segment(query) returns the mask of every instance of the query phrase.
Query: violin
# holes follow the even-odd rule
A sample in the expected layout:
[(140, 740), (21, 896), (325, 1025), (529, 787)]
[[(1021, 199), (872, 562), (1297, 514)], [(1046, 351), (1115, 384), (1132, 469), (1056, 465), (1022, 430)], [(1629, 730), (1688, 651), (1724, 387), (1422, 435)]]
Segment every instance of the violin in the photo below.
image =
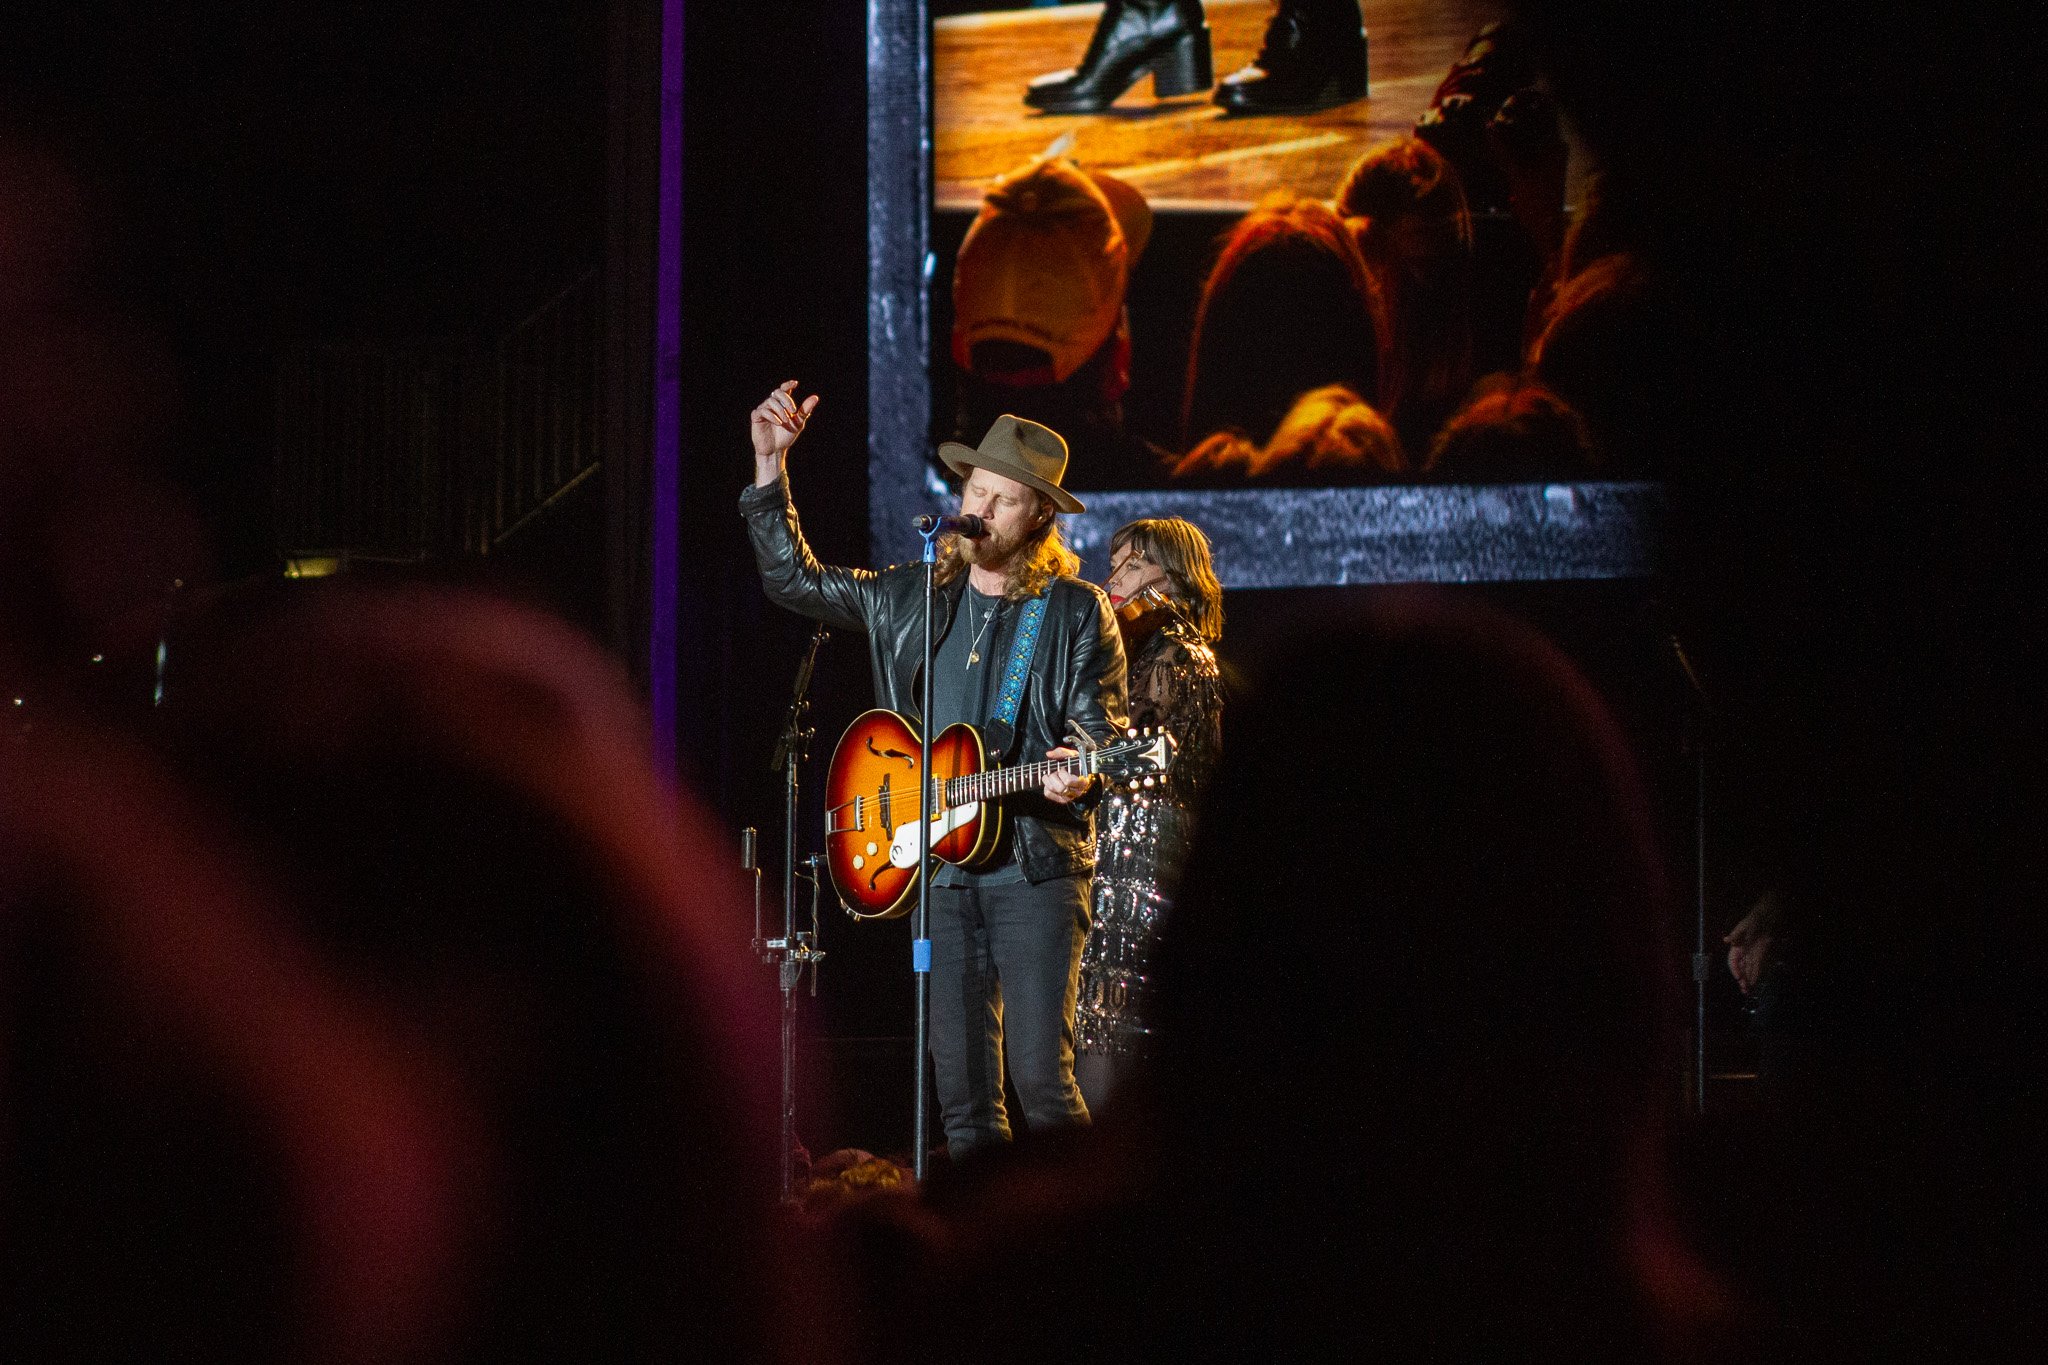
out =
[(1127, 641), (1147, 634), (1179, 615), (1179, 610), (1161, 586), (1154, 584), (1141, 590), (1114, 608), (1120, 632)]

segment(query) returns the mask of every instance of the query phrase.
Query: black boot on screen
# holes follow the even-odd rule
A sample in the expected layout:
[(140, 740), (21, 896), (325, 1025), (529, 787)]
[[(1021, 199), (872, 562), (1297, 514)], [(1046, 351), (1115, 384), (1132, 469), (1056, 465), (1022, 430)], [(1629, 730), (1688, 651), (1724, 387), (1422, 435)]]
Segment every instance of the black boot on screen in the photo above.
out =
[(1268, 26), (1261, 50), (1253, 62), (1228, 76), (1217, 86), (1214, 101), (1229, 112), (1242, 115), (1315, 112), (1361, 99), (1367, 96), (1368, 46), (1356, 0), (1282, 0)]
[(1080, 66), (1039, 77), (1029, 84), (1024, 102), (1048, 113), (1092, 113), (1104, 110), (1146, 74), (1152, 75), (1155, 98), (1164, 98), (1192, 94), (1208, 88), (1214, 81), (1209, 29), (1199, 0), (1108, 0)]

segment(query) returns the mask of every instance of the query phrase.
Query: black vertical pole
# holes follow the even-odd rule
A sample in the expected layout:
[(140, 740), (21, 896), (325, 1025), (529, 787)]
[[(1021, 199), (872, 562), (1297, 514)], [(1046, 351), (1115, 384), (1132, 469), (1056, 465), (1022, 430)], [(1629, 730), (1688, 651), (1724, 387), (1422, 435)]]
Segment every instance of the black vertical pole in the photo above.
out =
[(1703, 1115), (1705, 1106), (1707, 1052), (1706, 1041), (1707, 991), (1709, 964), (1707, 948), (1706, 848), (1706, 764), (1704, 738), (1700, 732), (1705, 726), (1696, 726), (1694, 737), (1695, 784), (1695, 897), (1696, 942), (1692, 965), (1695, 991), (1694, 1072), (1694, 1113)]
[(928, 1137), (926, 1065), (929, 1031), (929, 989), (931, 954), (928, 917), (931, 863), (930, 846), (933, 783), (931, 742), (935, 545), (936, 527), (923, 533), (924, 599), (923, 657), (920, 710), (919, 820), (917, 902), (913, 927), (914, 1023), (914, 1083), (913, 1156), (915, 1177), (920, 1183), (926, 1176)]
[(817, 641), (824, 634), (821, 626), (812, 646), (792, 709), (788, 751), (785, 756), (785, 862), (783, 886), (784, 925), (778, 973), (781, 1002), (780, 1041), (782, 1084), (780, 1099), (779, 1171), (780, 1199), (785, 1205), (795, 1202), (794, 1153), (796, 1142), (795, 1086), (796, 1024), (795, 984), (803, 964), (795, 954), (794, 902), (800, 763), (803, 756), (803, 718), (805, 706), (801, 693), (807, 682), (811, 660), (815, 659)]
[(1678, 634), (1668, 631), (1664, 641), (1687, 684), (1685, 733), (1695, 768), (1694, 834), (1695, 838), (1695, 946), (1691, 962), (1695, 1001), (1691, 1064), (1693, 1073), (1690, 1097), (1694, 1114), (1704, 1114), (1707, 1077), (1706, 1064), (1707, 983), (1710, 975), (1707, 942), (1706, 841), (1707, 836), (1706, 757), (1712, 707), (1707, 693)]

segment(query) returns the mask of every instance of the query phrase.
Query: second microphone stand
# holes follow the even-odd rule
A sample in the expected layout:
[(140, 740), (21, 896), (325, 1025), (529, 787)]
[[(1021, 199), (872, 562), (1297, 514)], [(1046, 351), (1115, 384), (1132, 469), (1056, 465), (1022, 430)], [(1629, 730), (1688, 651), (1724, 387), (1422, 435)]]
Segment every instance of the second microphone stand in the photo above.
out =
[[(779, 1167), (780, 1198), (785, 1204), (795, 1201), (794, 1176), (797, 1013), (796, 992), (806, 967), (811, 967), (811, 993), (816, 995), (818, 966), (826, 955), (819, 947), (819, 903), (822, 858), (815, 854), (801, 860), (807, 871), (798, 872), (799, 773), (815, 731), (807, 727), (808, 691), (819, 650), (829, 633), (822, 624), (817, 627), (798, 672), (786, 721), (774, 751), (771, 768), (783, 772), (785, 789), (785, 853), (783, 873), (783, 935), (779, 938), (762, 938), (760, 876), (752, 830), (743, 832), (743, 856), (755, 879), (755, 950), (765, 963), (778, 964), (781, 996), (781, 1121)], [(811, 881), (810, 931), (796, 930), (795, 885), (800, 874)]]
[(1668, 631), (1666, 641), (1670, 654), (1687, 683), (1685, 745), (1693, 762), (1694, 922), (1694, 950), (1691, 956), (1691, 975), (1694, 994), (1694, 1019), (1690, 1062), (1692, 1083), (1690, 1099), (1694, 1115), (1705, 1114), (1707, 1085), (1707, 992), (1710, 973), (1706, 872), (1707, 846), (1707, 753), (1711, 715), (1711, 701), (1678, 634)]

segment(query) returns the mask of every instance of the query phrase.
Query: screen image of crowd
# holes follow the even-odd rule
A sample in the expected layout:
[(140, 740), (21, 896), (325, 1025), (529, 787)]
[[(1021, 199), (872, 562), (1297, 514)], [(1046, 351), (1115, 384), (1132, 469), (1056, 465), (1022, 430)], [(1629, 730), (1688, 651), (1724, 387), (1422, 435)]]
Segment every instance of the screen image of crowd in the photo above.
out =
[[(1278, 184), (1207, 246), (1206, 254), (1149, 252), (1158, 224), (1143, 195), (1111, 171), (1088, 167), (1073, 136), (991, 184), (951, 263), (950, 299), (937, 299), (945, 354), (934, 367), (938, 433), (967, 440), (1005, 410), (1048, 423), (1069, 436), (1077, 485), (1096, 489), (1555, 482), (1656, 477), (1637, 414), (1650, 397), (1615, 356), (1643, 352), (1656, 286), (1599, 199), (1597, 172), (1573, 188), (1582, 201), (1567, 208), (1568, 144), (1525, 35), (1508, 23), (1484, 27), (1442, 78), (1412, 133), (1367, 147), (1336, 184)], [(1145, 290), (1192, 302), (1191, 311), (1154, 310), (1149, 333), (1133, 327), (1130, 297)], [(1173, 272), (1163, 285), (1143, 272)]]

